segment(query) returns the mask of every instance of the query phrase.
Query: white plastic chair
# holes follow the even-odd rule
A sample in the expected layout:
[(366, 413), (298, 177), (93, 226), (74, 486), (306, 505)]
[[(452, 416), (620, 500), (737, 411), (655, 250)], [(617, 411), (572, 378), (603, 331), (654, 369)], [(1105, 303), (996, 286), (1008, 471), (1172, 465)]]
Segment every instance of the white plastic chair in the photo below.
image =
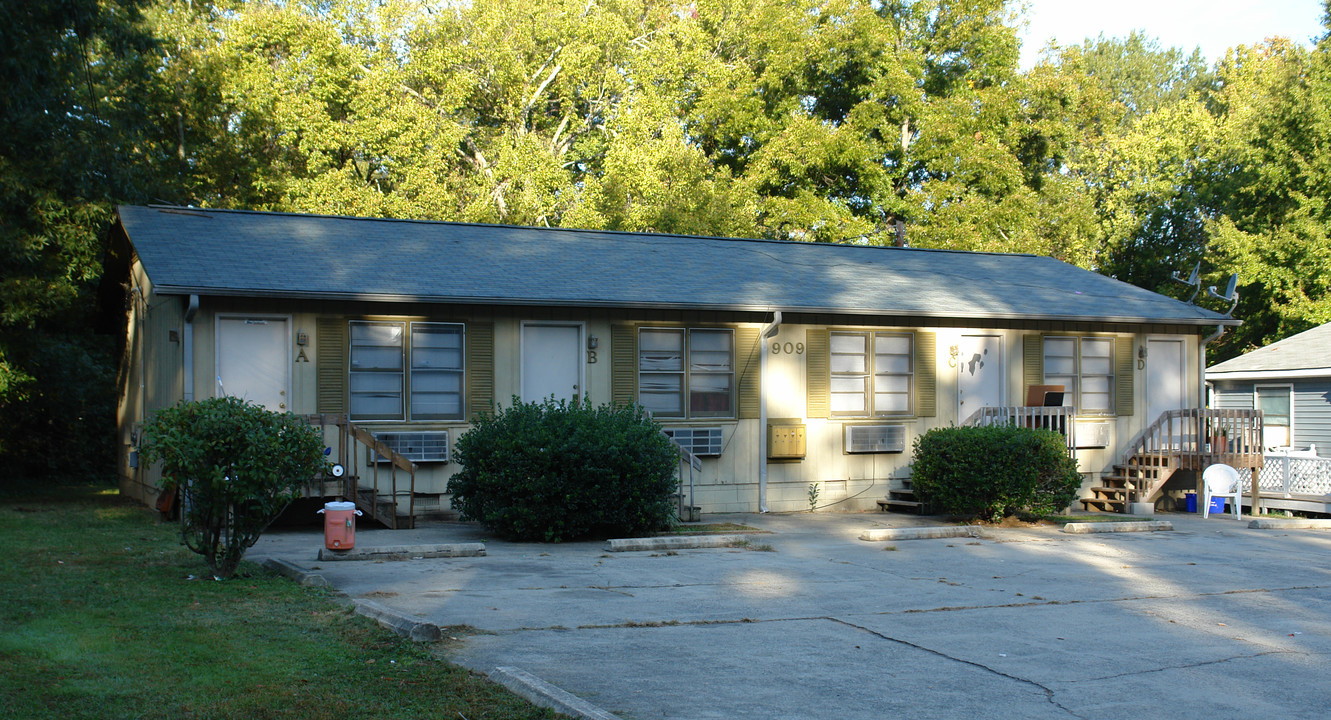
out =
[(1203, 511), (1204, 519), (1208, 517), (1212, 497), (1232, 498), (1233, 513), (1236, 519), (1241, 519), (1241, 502), (1242, 486), (1239, 473), (1235, 468), (1224, 464), (1213, 464), (1206, 468), (1203, 473), (1204, 496)]

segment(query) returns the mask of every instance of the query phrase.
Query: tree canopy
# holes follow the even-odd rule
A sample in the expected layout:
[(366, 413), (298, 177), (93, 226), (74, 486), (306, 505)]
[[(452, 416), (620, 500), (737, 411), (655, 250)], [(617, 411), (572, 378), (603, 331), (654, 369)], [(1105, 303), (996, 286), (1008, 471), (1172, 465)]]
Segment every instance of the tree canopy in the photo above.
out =
[[(1238, 273), (1244, 326), (1212, 348), (1220, 360), (1331, 319), (1331, 116), (1331, 45), (1324, 39), (1309, 50), (1279, 38), (1233, 49), (1209, 66), (1196, 51), (1164, 47), (1140, 33), (1048, 48), (1035, 68), (1018, 68), (1020, 4), (998, 0), (594, 0), (427, 2), (423, 0), (33, 0), (0, 7), (0, 12), (0, 296), (0, 409), (10, 421), (0, 433), (0, 456), (19, 460), (19, 474), (75, 472), (106, 465), (117, 346), (89, 331), (113, 204), (158, 201), (201, 206), (863, 243), (891, 243), (901, 225), (914, 246), (1045, 254), (1177, 297), (1190, 292), (1169, 278), (1200, 261), (1208, 285)], [(36, 452), (73, 445), (77, 452)]]

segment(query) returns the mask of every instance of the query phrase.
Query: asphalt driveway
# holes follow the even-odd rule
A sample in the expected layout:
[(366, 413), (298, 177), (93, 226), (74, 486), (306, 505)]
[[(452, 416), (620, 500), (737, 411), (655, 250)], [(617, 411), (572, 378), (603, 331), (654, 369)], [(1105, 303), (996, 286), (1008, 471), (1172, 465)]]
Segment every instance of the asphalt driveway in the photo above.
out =
[(937, 520), (879, 514), (708, 515), (705, 522), (733, 521), (771, 532), (752, 536), (747, 547), (608, 552), (605, 543), (517, 544), (495, 540), (472, 524), (438, 523), (407, 531), (361, 530), (356, 547), (484, 542), (484, 557), (319, 562), (322, 535), (316, 531), (269, 532), (251, 552), (251, 559), (277, 558), (326, 580), (347, 595), (442, 628), (451, 660), (492, 676), (519, 674), (626, 720), (656, 718), (1228, 718), (1251, 717), (1320, 718), (1331, 715), (1331, 685), (1325, 668), (1331, 648), (1331, 530), (1253, 529), (1229, 516), (1163, 515), (1176, 529), (1164, 532), (1069, 535), (1052, 528), (992, 528), (975, 537), (869, 542), (857, 539), (865, 529), (937, 524)]

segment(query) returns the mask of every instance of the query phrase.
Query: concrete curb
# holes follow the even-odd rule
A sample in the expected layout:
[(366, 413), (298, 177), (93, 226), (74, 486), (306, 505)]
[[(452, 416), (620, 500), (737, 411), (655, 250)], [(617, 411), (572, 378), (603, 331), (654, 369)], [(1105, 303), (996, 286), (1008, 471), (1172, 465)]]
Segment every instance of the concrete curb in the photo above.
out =
[[(358, 599), (351, 600), (357, 613), (369, 617), (400, 635), (416, 642), (434, 642), (442, 639), (442, 630), (435, 624), (422, 622), (407, 617), (371, 601)], [(296, 581), (303, 586), (316, 587), (326, 587), (330, 585), (323, 576), (309, 572), (287, 561), (276, 558), (268, 558), (263, 564), (277, 573)]]
[(1247, 527), (1251, 529), (1269, 529), (1273, 530), (1286, 529), (1331, 529), (1331, 519), (1285, 518), (1260, 518), (1251, 520)]
[(332, 551), (325, 548), (320, 550), (317, 558), (321, 561), (383, 560), (403, 560), (423, 558), (447, 558), (484, 556), (486, 552), (484, 543), (457, 543), (447, 544), (408, 546), (387, 546), (368, 548), (355, 548), (343, 551)]
[(933, 527), (893, 528), (864, 530), (858, 538), (864, 541), (881, 541), (973, 537), (977, 538), (981, 536), (979, 529), (973, 526), (937, 526)]
[(269, 558), (264, 561), (263, 565), (283, 576), (293, 580), (306, 587), (327, 587), (330, 583), (321, 575), (310, 572), (285, 560), (277, 558)]
[(356, 612), (377, 621), (381, 625), (393, 630), (402, 636), (416, 642), (434, 642), (442, 639), (441, 629), (433, 623), (423, 622), (410, 618), (369, 600), (355, 599)]
[(621, 720), (617, 716), (595, 706), (516, 667), (497, 667), (488, 675), (491, 679), (503, 685), (513, 692), (539, 706), (553, 709), (557, 712), (574, 717), (590, 720)]
[(1170, 531), (1175, 530), (1171, 521), (1139, 521), (1137, 522), (1103, 522), (1081, 523), (1067, 523), (1063, 528), (1062, 532), (1072, 534), (1113, 533), (1130, 532), (1143, 532)]
[(651, 551), (724, 547), (731, 547), (750, 541), (750, 537), (743, 535), (703, 535), (701, 536), (673, 536), (667, 537), (611, 539), (606, 541), (606, 548), (608, 552)]

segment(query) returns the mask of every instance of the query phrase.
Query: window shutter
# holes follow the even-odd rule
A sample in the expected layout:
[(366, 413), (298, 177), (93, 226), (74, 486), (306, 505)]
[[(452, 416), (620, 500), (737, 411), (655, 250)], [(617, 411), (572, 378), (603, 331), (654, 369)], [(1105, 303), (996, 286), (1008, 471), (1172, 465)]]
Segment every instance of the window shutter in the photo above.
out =
[(1023, 390), (1022, 395), (1023, 401), (1029, 395), (1030, 386), (1044, 384), (1043, 347), (1043, 336), (1038, 334), (1024, 335), (1023, 350)]
[(915, 332), (914, 343), (914, 356), (916, 392), (915, 403), (915, 415), (919, 417), (936, 417), (936, 332)]
[(1134, 414), (1134, 366), (1133, 341), (1131, 337), (1116, 337), (1114, 341), (1115, 363), (1114, 375), (1115, 411), (1118, 416), (1130, 416)]
[(348, 339), (348, 323), (343, 317), (320, 317), (316, 323), (316, 409), (319, 413), (342, 414), (347, 413), (348, 372), (347, 363)]
[(761, 366), (759, 329), (752, 327), (743, 327), (735, 329), (735, 360), (737, 372), (738, 400), (738, 419), (755, 419), (760, 417), (761, 409)]
[(466, 405), (468, 416), (473, 418), (482, 413), (494, 411), (495, 398), (494, 367), (494, 323), (466, 323), (465, 332), (465, 341)]
[(806, 413), (809, 418), (830, 418), (830, 338), (828, 328), (806, 330)]
[(611, 331), (611, 396), (612, 404), (619, 406), (631, 405), (637, 403), (637, 358), (638, 354), (637, 341), (637, 330), (635, 326), (627, 325), (613, 325)]

